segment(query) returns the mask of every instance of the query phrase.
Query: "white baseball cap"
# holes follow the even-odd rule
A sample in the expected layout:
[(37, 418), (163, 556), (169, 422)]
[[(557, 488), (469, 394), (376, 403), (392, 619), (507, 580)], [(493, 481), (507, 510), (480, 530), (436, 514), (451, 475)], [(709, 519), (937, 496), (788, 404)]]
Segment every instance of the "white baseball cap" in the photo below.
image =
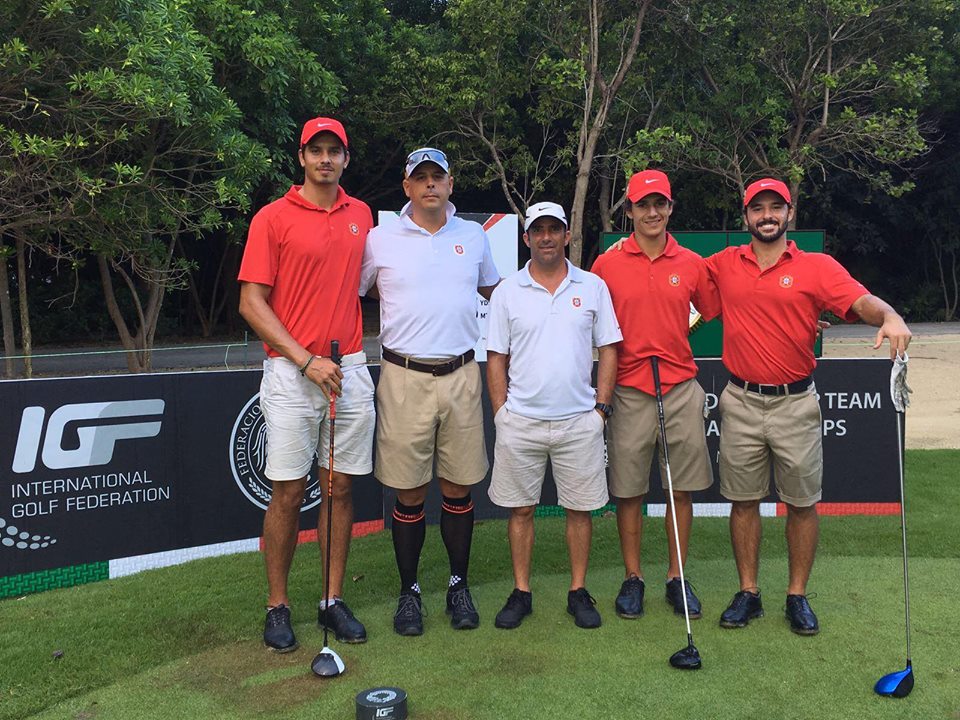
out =
[(405, 165), (405, 173), (406, 177), (410, 176), (418, 166), (424, 162), (432, 162), (436, 164), (446, 172), (449, 172), (449, 163), (447, 157), (444, 152), (435, 148), (423, 147), (412, 151), (407, 157)]
[(565, 227), (569, 227), (564, 210), (559, 204), (551, 202), (541, 202), (533, 205), (528, 208), (524, 224), (524, 232), (528, 231), (533, 222), (542, 217), (552, 217), (561, 221)]

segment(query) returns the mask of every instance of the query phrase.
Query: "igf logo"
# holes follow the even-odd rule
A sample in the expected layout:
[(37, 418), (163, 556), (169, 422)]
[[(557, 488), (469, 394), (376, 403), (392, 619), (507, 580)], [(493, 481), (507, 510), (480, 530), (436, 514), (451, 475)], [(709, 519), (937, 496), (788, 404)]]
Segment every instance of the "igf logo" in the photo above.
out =
[(395, 708), (393, 707), (387, 707), (385, 708), (379, 708), (376, 710), (375, 717), (378, 718), (384, 718), (393, 716)]
[[(70, 404), (61, 406), (51, 413), (44, 434), (45, 408), (31, 405), (23, 410), (12, 470), (17, 473), (33, 472), (43, 439), (41, 457), (44, 465), (50, 469), (60, 469), (104, 465), (110, 462), (113, 456), (115, 443), (120, 440), (155, 437), (160, 431), (161, 421), (102, 424), (98, 422), (111, 419), (162, 415), (166, 403), (161, 398), (144, 400)], [(63, 447), (68, 426), (74, 427), (80, 445), (72, 449)]]

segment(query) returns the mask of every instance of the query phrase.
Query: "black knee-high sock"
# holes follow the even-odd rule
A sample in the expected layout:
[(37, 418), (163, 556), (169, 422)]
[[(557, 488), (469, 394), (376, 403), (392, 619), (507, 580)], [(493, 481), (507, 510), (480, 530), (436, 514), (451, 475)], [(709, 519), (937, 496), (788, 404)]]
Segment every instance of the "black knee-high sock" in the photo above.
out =
[(426, 524), (423, 503), (416, 506), (405, 506), (397, 500), (393, 512), (392, 535), (395, 553), (401, 584), (401, 592), (413, 590), (420, 591), (417, 582), (418, 565), (424, 541)]
[(450, 498), (443, 495), (442, 502), (441, 525), (441, 535), (448, 553), (451, 577), (450, 586), (466, 584), (474, 521), (474, 505), (469, 492), (464, 498)]

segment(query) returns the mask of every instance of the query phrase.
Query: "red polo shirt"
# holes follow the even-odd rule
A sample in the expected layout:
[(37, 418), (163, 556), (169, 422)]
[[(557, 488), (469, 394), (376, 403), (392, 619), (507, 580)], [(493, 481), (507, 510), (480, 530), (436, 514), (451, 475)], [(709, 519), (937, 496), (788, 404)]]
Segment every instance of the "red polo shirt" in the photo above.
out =
[[(339, 339), (341, 353), (348, 354), (362, 350), (362, 321), (359, 296), (359, 279), (366, 236), (373, 225), (372, 213), (366, 204), (348, 195), (340, 187), (334, 206), (329, 210), (314, 205), (299, 195), (300, 186), (295, 185), (281, 198), (261, 209), (252, 220), (238, 277), (240, 281), (257, 283), (272, 287), (269, 304), (283, 325), (298, 343), (313, 354), (330, 356), (330, 340)], [(266, 354), (276, 358), (279, 354), (264, 343)]]
[(723, 363), (730, 372), (748, 382), (768, 384), (782, 384), (794, 382), (809, 376), (816, 365), (813, 349), (816, 337), (816, 323), (822, 310), (829, 310), (848, 321), (858, 319), (850, 308), (857, 299), (869, 292), (833, 258), (822, 253), (810, 253), (799, 250), (793, 241), (788, 241), (786, 249), (774, 266), (761, 272), (751, 244), (726, 248), (707, 259), (707, 264), (720, 294), (723, 322)]
[(650, 356), (660, 357), (661, 388), (666, 392), (675, 385), (695, 377), (697, 369), (688, 340), (690, 303), (709, 321), (719, 313), (719, 297), (707, 270), (704, 258), (682, 246), (668, 233), (664, 252), (652, 261), (641, 249), (632, 234), (624, 243), (620, 252), (603, 253), (594, 263), (592, 271), (603, 279), (609, 288), (624, 339), (618, 350), (617, 384), (633, 387), (651, 395), (655, 394)]

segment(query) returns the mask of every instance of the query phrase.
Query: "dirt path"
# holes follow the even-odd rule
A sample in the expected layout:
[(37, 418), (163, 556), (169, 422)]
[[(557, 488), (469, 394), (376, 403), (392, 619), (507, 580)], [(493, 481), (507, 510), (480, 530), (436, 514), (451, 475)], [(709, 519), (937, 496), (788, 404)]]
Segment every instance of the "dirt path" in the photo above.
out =
[[(910, 328), (915, 334), (909, 349), (908, 385), (913, 389), (906, 424), (906, 443), (908, 448), (960, 448), (960, 334), (945, 334), (922, 325)], [(828, 330), (824, 340), (823, 356), (831, 358), (856, 357), (888, 357), (888, 347), (875, 351), (872, 347), (874, 332), (855, 326)]]

